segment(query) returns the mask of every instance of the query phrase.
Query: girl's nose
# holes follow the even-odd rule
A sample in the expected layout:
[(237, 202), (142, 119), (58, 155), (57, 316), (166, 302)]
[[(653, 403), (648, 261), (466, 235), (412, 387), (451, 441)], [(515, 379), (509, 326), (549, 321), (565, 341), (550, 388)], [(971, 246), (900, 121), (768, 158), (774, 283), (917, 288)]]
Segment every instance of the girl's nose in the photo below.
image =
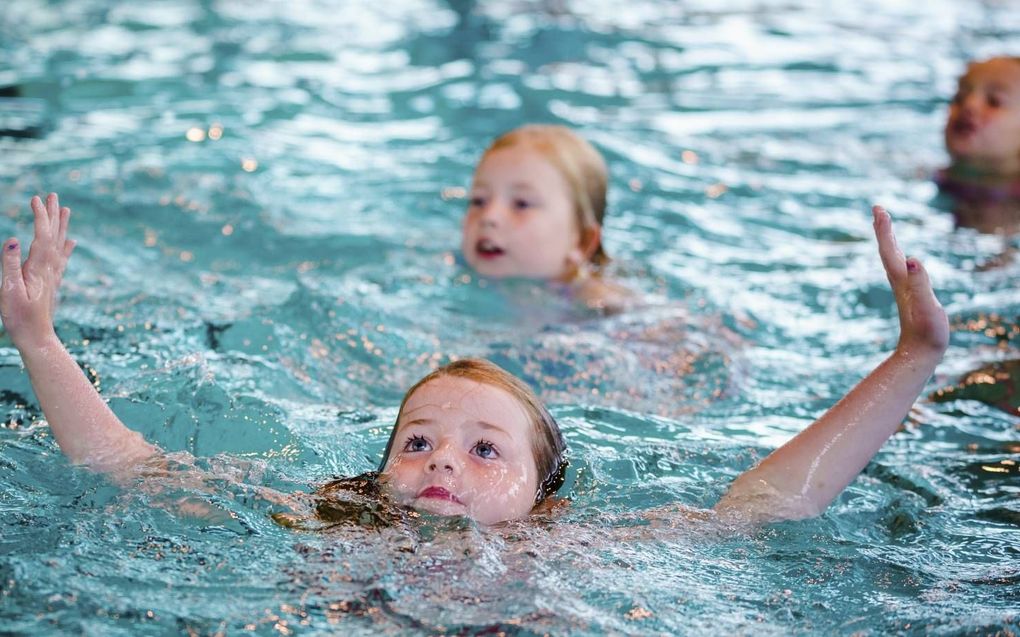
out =
[(448, 444), (444, 444), (436, 449), (432, 454), (427, 465), (429, 472), (435, 472), (439, 471), (450, 473), (458, 473), (460, 469), (460, 464), (453, 449)]
[(481, 212), (481, 223), (483, 227), (498, 227), (505, 211), (503, 205), (497, 201), (489, 201), (484, 207)]
[(973, 112), (979, 109), (984, 98), (976, 91), (972, 91), (966, 95), (961, 104), (964, 111)]
[(434, 461), (429, 464), (429, 470), (434, 472), (441, 470), (452, 473), (454, 469), (451, 462), (446, 461), (438, 462)]

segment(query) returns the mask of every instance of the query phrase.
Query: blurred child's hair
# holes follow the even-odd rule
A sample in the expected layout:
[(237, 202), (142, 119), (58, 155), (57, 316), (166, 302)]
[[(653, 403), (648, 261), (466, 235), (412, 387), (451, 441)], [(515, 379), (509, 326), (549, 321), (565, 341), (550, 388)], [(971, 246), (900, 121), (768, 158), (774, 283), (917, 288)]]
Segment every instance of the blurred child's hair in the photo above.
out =
[[(553, 125), (526, 125), (507, 132), (496, 139), (486, 150), (482, 158), (497, 150), (514, 146), (527, 146), (541, 153), (561, 174), (567, 182), (573, 199), (576, 218), (582, 231), (602, 226), (607, 202), (608, 171), (603, 157), (592, 145), (565, 126)], [(604, 265), (610, 261), (600, 241), (590, 260), (596, 266)]]
[(1018, 63), (1020, 63), (1020, 56), (1002, 55), (1004, 56), (994, 56), (987, 58), (982, 59), (972, 60), (967, 64), (968, 67), (973, 64), (978, 64), (992, 61), (998, 59), (1003, 59)]
[(379, 471), (384, 471), (394, 444), (398, 423), (407, 402), (416, 390), (433, 380), (446, 376), (467, 379), (506, 391), (522, 408), (532, 426), (531, 446), (539, 482), (535, 498), (536, 505), (556, 492), (564, 483), (567, 464), (565, 457), (565, 443), (557, 423), (534, 392), (522, 381), (488, 360), (468, 358), (452, 362), (426, 375), (408, 390), (403, 399), (381, 463)]

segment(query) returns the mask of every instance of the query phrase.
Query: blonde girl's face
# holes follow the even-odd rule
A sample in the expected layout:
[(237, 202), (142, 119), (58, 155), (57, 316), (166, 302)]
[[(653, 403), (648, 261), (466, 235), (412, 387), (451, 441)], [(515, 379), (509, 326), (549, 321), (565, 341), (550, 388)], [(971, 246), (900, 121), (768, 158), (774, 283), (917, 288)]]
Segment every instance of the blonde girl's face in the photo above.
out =
[(538, 151), (526, 145), (514, 145), (488, 153), (476, 169), (462, 228), (462, 252), (469, 265), (480, 274), (489, 277), (522, 277), (561, 280), (567, 280), (586, 258), (581, 249), (581, 230), (575, 214), (575, 204), (567, 182), (558, 169)]
[(971, 64), (966, 74), (960, 78), (958, 90), (951, 104), (945, 130), (946, 148), (955, 161), (965, 163), (975, 168), (1001, 173), (1020, 173), (1020, 61), (1004, 58), (996, 58), (983, 62)]
[(390, 496), (400, 504), (433, 514), (470, 517), (484, 525), (527, 516), (535, 504), (538, 484), (537, 469), (532, 450), (532, 426), (520, 404), (506, 390), (465, 378), (440, 376), (419, 387), (406, 402), (399, 419), (392, 448), (381, 478)]

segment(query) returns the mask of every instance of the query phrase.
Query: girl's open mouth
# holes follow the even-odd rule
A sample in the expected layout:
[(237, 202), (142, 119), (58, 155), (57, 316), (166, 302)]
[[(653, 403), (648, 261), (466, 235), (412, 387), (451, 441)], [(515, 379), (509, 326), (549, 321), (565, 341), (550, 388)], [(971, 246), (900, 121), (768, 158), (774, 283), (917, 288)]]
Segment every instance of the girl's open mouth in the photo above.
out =
[(969, 135), (976, 131), (977, 127), (976, 123), (968, 119), (961, 120), (958, 120), (953, 123), (950, 130), (955, 134), (961, 136)]
[(476, 253), (484, 259), (495, 259), (505, 254), (505, 251), (500, 247), (488, 239), (481, 239), (476, 244)]

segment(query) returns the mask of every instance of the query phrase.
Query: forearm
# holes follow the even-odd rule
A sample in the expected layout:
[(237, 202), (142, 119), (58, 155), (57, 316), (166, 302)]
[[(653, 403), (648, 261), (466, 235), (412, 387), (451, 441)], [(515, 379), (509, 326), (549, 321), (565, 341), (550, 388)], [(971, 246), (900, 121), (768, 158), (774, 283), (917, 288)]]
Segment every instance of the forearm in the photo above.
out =
[(888, 438), (896, 431), (933, 372), (940, 357), (934, 353), (920, 353), (897, 350), (818, 420), (770, 455), (757, 466), (739, 477), (717, 506), (718, 509), (757, 507), (769, 500), (783, 498), (782, 506), (769, 506), (769, 511), (758, 512), (767, 518), (807, 517), (821, 513), (844, 488), (858, 475)]
[(57, 442), (70, 462), (84, 464), (97, 471), (112, 471), (147, 458), (158, 450), (144, 440), (141, 435), (124, 426), (86, 377), (54, 333), (42, 335), (31, 347), (19, 347), (36, 396)]

